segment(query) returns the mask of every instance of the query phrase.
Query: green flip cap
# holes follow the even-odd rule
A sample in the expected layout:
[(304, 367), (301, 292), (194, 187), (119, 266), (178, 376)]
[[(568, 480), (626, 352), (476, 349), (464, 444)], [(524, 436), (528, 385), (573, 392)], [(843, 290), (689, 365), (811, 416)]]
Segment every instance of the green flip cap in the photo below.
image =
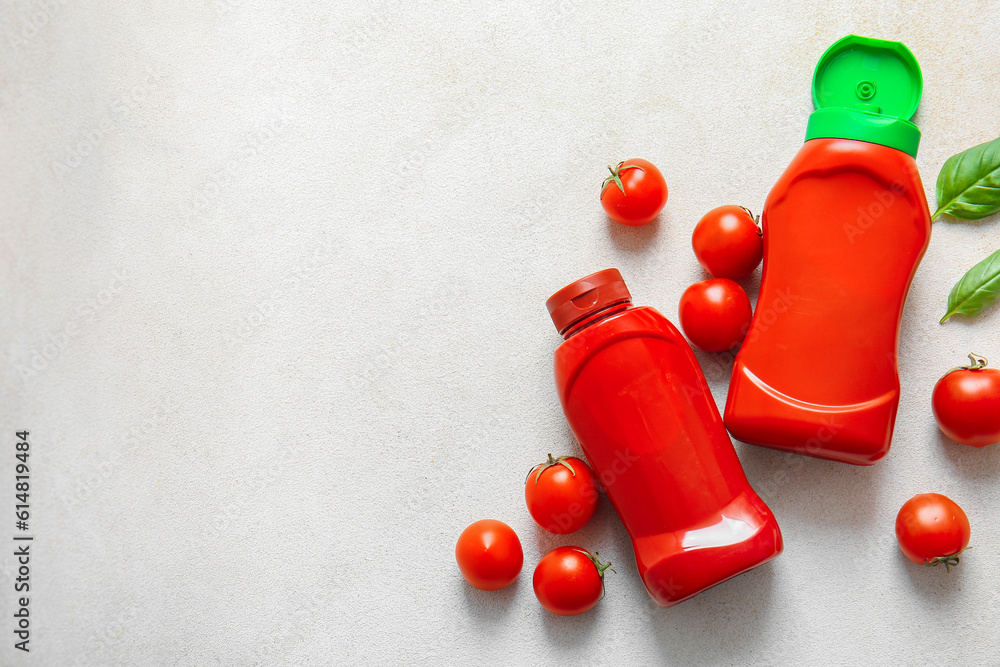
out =
[(922, 74), (918, 63), (910, 50), (900, 42), (849, 35), (835, 42), (820, 58), (813, 77), (812, 96), (816, 110), (810, 115), (805, 140), (820, 138), (839, 138), (859, 140), (895, 148), (915, 157), (920, 139), (920, 131), (910, 120), (919, 105), (922, 92)]

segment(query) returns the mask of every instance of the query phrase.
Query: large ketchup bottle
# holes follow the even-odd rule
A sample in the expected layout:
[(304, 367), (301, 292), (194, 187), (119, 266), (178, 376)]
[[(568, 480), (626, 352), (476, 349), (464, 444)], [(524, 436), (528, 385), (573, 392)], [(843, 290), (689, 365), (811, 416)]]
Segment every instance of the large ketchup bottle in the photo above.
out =
[(631, 538), (640, 576), (653, 599), (662, 606), (671, 606), (777, 556), (782, 548), (782, 536), (772, 513), (749, 485), (704, 377), (687, 342), (664, 316), (650, 307), (633, 307), (630, 294), (617, 270), (607, 269), (572, 283), (549, 298), (546, 305), (557, 328), (565, 340), (555, 351), (556, 386), (566, 417)]
[(911, 280), (930, 240), (930, 216), (915, 161), (920, 132), (910, 121), (922, 94), (922, 77), (916, 60), (904, 44), (849, 35), (835, 43), (821, 57), (812, 80), (815, 110), (809, 118), (805, 143), (768, 195), (763, 212), (764, 264), (758, 303), (748, 334), (735, 360), (725, 412), (725, 424), (734, 437), (750, 443), (858, 465), (870, 465), (885, 455), (889, 449), (900, 391), (897, 363), (897, 344), (902, 311)]

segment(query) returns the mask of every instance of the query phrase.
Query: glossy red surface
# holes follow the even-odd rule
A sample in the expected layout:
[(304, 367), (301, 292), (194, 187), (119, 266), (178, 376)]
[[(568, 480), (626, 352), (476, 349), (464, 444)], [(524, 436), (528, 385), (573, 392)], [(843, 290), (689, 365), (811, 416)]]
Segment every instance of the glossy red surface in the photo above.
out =
[(846, 139), (814, 139), (806, 142), (768, 196), (762, 216), (764, 235), (764, 263), (760, 293), (749, 332), (735, 360), (725, 412), (725, 423), (732, 435), (745, 442), (860, 465), (870, 465), (888, 453), (900, 394), (896, 347), (902, 312), (911, 280), (930, 240), (930, 215), (914, 159), (903, 152), (880, 145)]
[(681, 296), (678, 311), (681, 328), (693, 345), (706, 352), (721, 352), (738, 347), (747, 333), (752, 317), (752, 308), (748, 295), (738, 283), (724, 278), (713, 278), (690, 285)]
[(970, 446), (979, 447), (1000, 443), (1000, 370), (993, 368), (982, 368), (978, 369), (960, 368), (949, 372), (936, 383), (932, 396), (932, 408), (939, 427), (945, 435), (956, 442)]
[(694, 354), (676, 328), (655, 309), (624, 304), (593, 317), (585, 327), (569, 330), (567, 340), (555, 351), (555, 372), (557, 388), (567, 419), (610, 500), (631, 537), (640, 576), (653, 599), (662, 606), (671, 606), (777, 556), (782, 548), (781, 532), (770, 510), (750, 487)]

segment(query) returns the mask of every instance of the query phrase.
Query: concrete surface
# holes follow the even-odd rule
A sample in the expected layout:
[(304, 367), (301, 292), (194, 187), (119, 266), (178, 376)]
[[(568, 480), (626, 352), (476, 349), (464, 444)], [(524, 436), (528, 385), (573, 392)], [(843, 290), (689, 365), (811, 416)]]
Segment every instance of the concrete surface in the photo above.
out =
[[(919, 165), (932, 203), (935, 175), (948, 155), (998, 135), (1000, 53), (998, 5), (985, 2), (581, 2), (462, 3), (443, 0), (291, 4), (233, 0), (190, 4), (16, 0), (0, 10), (2, 255), (0, 342), (3, 351), (0, 540), (13, 537), (14, 430), (31, 430), (31, 653), (13, 650), (13, 541), (0, 558), (0, 665), (651, 664), (683, 665), (998, 664), (1000, 608), (1000, 447), (980, 451), (949, 443), (937, 431), (928, 401), (935, 380), (971, 350), (1000, 361), (1000, 309), (939, 326), (948, 292), (965, 270), (1000, 245), (998, 222), (938, 223), (905, 312), (900, 350), (903, 391), (893, 451), (876, 467), (861, 469), (737, 445), (749, 477), (779, 517), (787, 550), (778, 560), (668, 611), (651, 606), (635, 572), (625, 533), (605, 500), (587, 528), (569, 538), (542, 534), (528, 517), (520, 494), (524, 473), (548, 451), (577, 452), (552, 388), (550, 356), (559, 341), (542, 306), (549, 293), (594, 269), (620, 267), (636, 299), (673, 317), (683, 288), (704, 277), (688, 247), (692, 227), (709, 207), (734, 202), (756, 209), (803, 140), (813, 66), (827, 45), (850, 32), (906, 41), (924, 68)], [(952, 574), (912, 566), (896, 549), (892, 521), (904, 500), (927, 490), (948, 494), (968, 510), (975, 547)], [(615, 563), (605, 598), (591, 614), (571, 619), (552, 618), (535, 601), (529, 579), (538, 556), (556, 545), (576, 543), (599, 551)], [(486, 516), (508, 521), (522, 538), (527, 562), (517, 585), (492, 595), (469, 589), (454, 566), (453, 543), (466, 524)], [(672, 194), (659, 222), (638, 230), (610, 225), (597, 203), (606, 164), (641, 156), (662, 167)], [(718, 401), (724, 401), (729, 361), (699, 353)]]

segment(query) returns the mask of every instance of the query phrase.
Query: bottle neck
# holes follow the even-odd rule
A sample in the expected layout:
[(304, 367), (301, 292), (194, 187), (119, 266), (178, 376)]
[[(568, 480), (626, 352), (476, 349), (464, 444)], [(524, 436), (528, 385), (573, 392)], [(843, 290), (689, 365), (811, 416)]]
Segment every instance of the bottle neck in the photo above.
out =
[(574, 323), (563, 332), (564, 340), (568, 340), (585, 329), (606, 319), (612, 316), (625, 311), (633, 307), (631, 300), (624, 300), (609, 304), (603, 308), (587, 315)]

